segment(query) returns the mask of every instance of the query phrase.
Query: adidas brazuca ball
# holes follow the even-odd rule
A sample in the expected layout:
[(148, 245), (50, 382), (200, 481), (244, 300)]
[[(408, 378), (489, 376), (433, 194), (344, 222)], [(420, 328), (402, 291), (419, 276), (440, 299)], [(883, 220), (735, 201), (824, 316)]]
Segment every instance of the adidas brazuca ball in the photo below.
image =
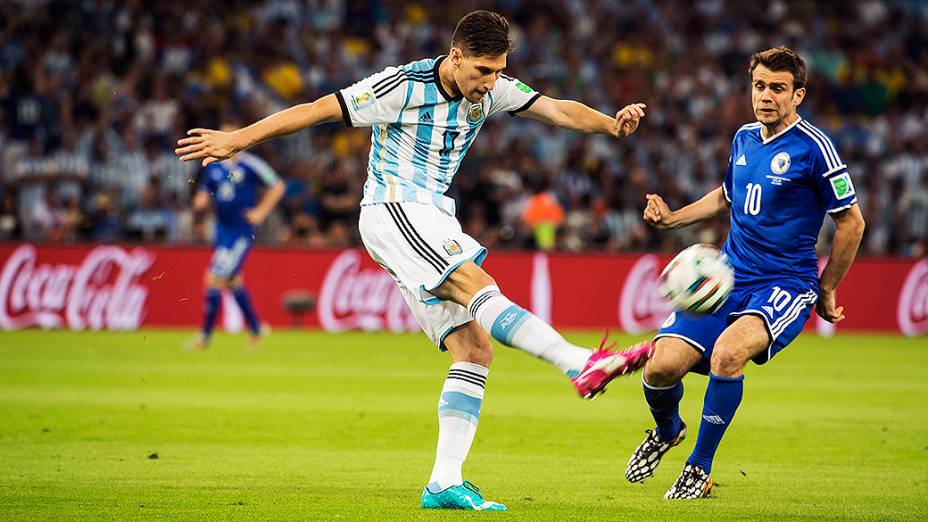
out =
[(665, 267), (660, 276), (660, 292), (678, 308), (690, 313), (711, 314), (720, 308), (729, 296), (734, 284), (734, 272), (726, 257), (716, 248), (703, 244), (697, 244), (684, 249)]

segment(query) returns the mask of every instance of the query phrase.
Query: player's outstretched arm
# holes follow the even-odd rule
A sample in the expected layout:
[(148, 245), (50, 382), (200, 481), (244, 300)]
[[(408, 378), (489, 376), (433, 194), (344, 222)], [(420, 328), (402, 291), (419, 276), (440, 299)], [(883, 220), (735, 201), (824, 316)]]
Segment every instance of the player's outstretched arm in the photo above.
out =
[(692, 224), (697, 223), (728, 212), (730, 206), (724, 195), (723, 189), (720, 187), (707, 194), (699, 200), (676, 211), (671, 211), (669, 207), (658, 194), (648, 194), (646, 207), (643, 214), (643, 219), (652, 226), (660, 230), (681, 228)]
[(644, 117), (646, 105), (641, 103), (636, 103), (628, 105), (618, 112), (614, 119), (578, 101), (554, 99), (546, 96), (542, 96), (526, 110), (517, 114), (567, 129), (588, 133), (600, 133), (609, 134), (619, 138), (623, 138), (631, 134), (637, 129), (640, 119)]
[(297, 105), (273, 114), (247, 127), (231, 132), (199, 128), (189, 130), (186, 137), (178, 140), (175, 154), (179, 155), (181, 161), (202, 160), (202, 166), (230, 157), (234, 154), (266, 140), (298, 131), (325, 122), (340, 121), (342, 113), (336, 97), (333, 93), (313, 102)]
[(816, 305), (816, 312), (824, 319), (833, 323), (839, 322), (845, 318), (844, 307), (836, 305), (836, 288), (847, 273), (855, 257), (865, 229), (865, 222), (858, 205), (854, 204), (846, 210), (831, 215), (836, 225), (836, 230), (833, 240), (829, 259), (820, 277), (820, 290), (821, 294)]

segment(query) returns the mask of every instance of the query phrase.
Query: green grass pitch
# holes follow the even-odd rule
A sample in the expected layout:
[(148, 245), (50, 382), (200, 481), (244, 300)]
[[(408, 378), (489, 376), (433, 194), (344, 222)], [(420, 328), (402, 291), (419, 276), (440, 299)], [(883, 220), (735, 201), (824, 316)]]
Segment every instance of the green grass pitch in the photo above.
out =
[[(607, 394), (590, 403), (580, 400), (556, 370), (522, 353), (498, 347), (477, 436), (464, 476), (482, 487), (487, 498), (509, 504), (509, 513), (423, 512), (417, 502), (431, 468), (437, 428), (436, 405), (449, 360), (420, 335), (275, 333), (256, 354), (243, 351), (244, 337), (219, 335), (210, 351), (192, 354), (180, 348), (190, 332), (82, 333), (26, 331), (0, 334), (0, 520), (32, 519), (451, 520), (482, 518), (529, 520), (926, 520), (928, 507), (928, 344), (924, 339), (841, 335), (827, 340), (805, 335), (767, 366), (748, 368), (744, 401), (715, 461), (713, 498), (692, 502), (665, 502), (661, 496), (675, 478), (694, 443), (695, 434), (669, 453), (653, 478), (642, 484), (626, 484), (623, 474), (628, 457), (652, 423), (636, 376), (613, 382)], [(696, 428), (706, 379), (689, 375), (681, 413)], [(598, 334), (573, 332), (567, 337), (590, 346), (598, 342)], [(622, 344), (642, 338), (621, 337)]]

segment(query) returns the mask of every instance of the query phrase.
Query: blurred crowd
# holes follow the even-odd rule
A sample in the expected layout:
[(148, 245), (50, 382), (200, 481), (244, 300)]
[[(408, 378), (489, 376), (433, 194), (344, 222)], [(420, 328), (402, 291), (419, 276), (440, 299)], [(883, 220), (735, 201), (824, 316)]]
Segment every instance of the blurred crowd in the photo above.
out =
[[(570, 251), (672, 249), (697, 241), (716, 243), (725, 237), (726, 219), (671, 234), (658, 234), (641, 222), (646, 193), (661, 193), (673, 209), (695, 200), (721, 183), (734, 130), (751, 119), (747, 65), (753, 51), (786, 43), (810, 63), (808, 94), (800, 112), (831, 135), (851, 172), (868, 225), (862, 249), (869, 254), (928, 256), (928, 3), (913, 1), (690, 1), (600, 0), (459, 2), (379, 0), (158, 0), (3, 1), (0, 9), (0, 240), (206, 242), (212, 234), (211, 218), (189, 210), (199, 167), (175, 160), (172, 143), (190, 127), (215, 127), (230, 118), (247, 123), (296, 103), (313, 100), (388, 66), (446, 53), (456, 20), (474, 8), (494, 8), (513, 22), (516, 48), (506, 70), (547, 96), (578, 99), (609, 114), (635, 100), (648, 103), (648, 114), (637, 134), (625, 141), (568, 132), (519, 118), (499, 116), (488, 121), (463, 164), (451, 189), (464, 229), (491, 248), (540, 248)], [(329, 124), (255, 148), (286, 182), (284, 202), (257, 233), (260, 242), (333, 249), (359, 243), (356, 224), (370, 131)], [(830, 229), (825, 227), (819, 246), (827, 252)]]

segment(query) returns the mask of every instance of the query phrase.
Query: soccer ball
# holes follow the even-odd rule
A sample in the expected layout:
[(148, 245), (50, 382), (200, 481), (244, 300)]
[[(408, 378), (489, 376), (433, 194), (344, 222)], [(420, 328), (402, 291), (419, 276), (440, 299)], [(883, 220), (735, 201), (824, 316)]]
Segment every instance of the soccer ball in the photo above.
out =
[(720, 308), (729, 296), (734, 284), (734, 272), (726, 257), (716, 248), (703, 244), (697, 244), (684, 249), (665, 267), (660, 276), (660, 292), (678, 308), (690, 313), (711, 314)]

